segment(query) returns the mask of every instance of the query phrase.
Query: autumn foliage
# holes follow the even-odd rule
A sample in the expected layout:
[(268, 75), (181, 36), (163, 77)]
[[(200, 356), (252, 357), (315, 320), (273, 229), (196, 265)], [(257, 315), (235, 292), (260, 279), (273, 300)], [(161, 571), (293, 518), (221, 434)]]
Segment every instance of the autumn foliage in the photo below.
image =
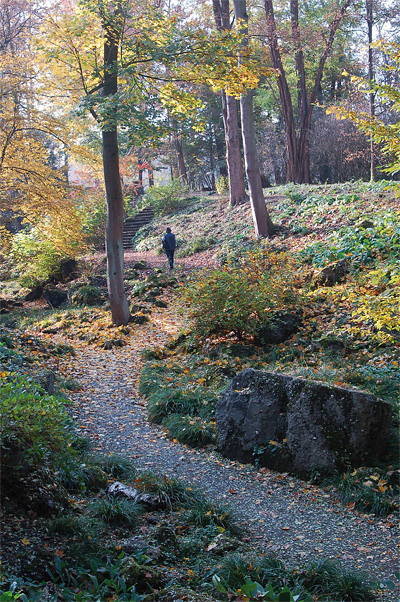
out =
[(301, 279), (299, 272), (295, 270), (293, 261), (289, 255), (283, 252), (272, 252), (265, 246), (253, 252), (247, 252), (237, 261), (231, 259), (224, 267), (192, 277), (188, 289), (182, 292), (188, 307), (189, 318), (193, 321), (196, 332), (201, 336), (206, 336), (212, 333), (228, 332), (232, 331), (238, 335), (254, 335), (262, 326), (267, 325), (277, 310), (292, 308), (300, 303), (300, 295), (298, 289)]

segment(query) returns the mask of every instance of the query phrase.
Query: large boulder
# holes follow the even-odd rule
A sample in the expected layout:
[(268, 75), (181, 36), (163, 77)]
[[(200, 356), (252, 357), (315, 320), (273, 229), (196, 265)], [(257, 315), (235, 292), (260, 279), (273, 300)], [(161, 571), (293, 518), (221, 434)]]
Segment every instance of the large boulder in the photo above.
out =
[(276, 312), (267, 323), (260, 327), (254, 337), (254, 343), (262, 345), (279, 344), (285, 341), (293, 335), (298, 329), (299, 325), (301, 322), (301, 313), (298, 311), (293, 311), (291, 312)]
[(347, 259), (343, 259), (323, 268), (313, 275), (312, 280), (312, 288), (325, 287), (332, 287), (336, 285), (345, 281), (347, 276), (348, 268)]
[(70, 259), (65, 259), (60, 262), (58, 270), (56, 276), (55, 274), (55, 279), (63, 283), (69, 282), (79, 277), (80, 273), (77, 261), (74, 259), (68, 258)]
[(226, 457), (243, 462), (255, 462), (276, 470), (307, 474), (314, 470), (329, 472), (353, 465), (367, 465), (380, 459), (385, 453), (390, 432), (392, 419), (392, 410), (389, 404), (366, 393), (275, 373), (254, 370), (249, 368), (236, 376), (217, 404), (216, 417), (220, 450)]
[(67, 301), (68, 295), (63, 291), (55, 287), (47, 286), (43, 294), (43, 295), (48, 305), (52, 308), (56, 308), (60, 307), (63, 303)]

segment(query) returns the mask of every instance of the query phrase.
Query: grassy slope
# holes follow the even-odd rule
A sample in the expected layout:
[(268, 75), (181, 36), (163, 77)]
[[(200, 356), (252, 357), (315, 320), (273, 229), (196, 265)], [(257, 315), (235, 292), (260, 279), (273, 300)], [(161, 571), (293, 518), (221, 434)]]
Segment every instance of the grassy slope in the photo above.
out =
[[(133, 517), (134, 531), (152, 545), (159, 539), (163, 541), (160, 559), (151, 559), (139, 552), (134, 555), (141, 568), (134, 567), (137, 594), (123, 595), (127, 577), (122, 577), (119, 556), (122, 542), (132, 530), (126, 509), (106, 508), (104, 493), (88, 482), (87, 468), (100, 465), (111, 479), (114, 475), (99, 461), (84, 456), (67, 471), (67, 480), (77, 479), (66, 520), (40, 520), (30, 511), (20, 517), (14, 513), (14, 502), (7, 501), (4, 511), (7, 527), (5, 534), (13, 554), (6, 556), (6, 569), (13, 566), (26, 578), (15, 587), (28, 593), (28, 581), (46, 581), (42, 586), (33, 585), (28, 599), (57, 600), (56, 592), (64, 591), (64, 600), (94, 600), (98, 599), (131, 600), (147, 594), (149, 600), (212, 600), (218, 594), (208, 586), (203, 594), (201, 584), (211, 582), (209, 568), (234, 549), (243, 550), (243, 543), (238, 540), (224, 541), (214, 559), (201, 551), (214, 545), (219, 534), (218, 523), (206, 525), (210, 516), (220, 516), (222, 512), (205, 503), (197, 512), (195, 521), (189, 500), (185, 511), (180, 485), (168, 494), (176, 497), (175, 511)], [(371, 338), (374, 333), (371, 323), (359, 324), (354, 332), (346, 328), (353, 325), (348, 295), (355, 293), (364, 294), (371, 269), (379, 266), (380, 259), (354, 273), (344, 285), (312, 292), (307, 290), (306, 318), (298, 333), (286, 343), (265, 349), (249, 347), (250, 353), (240, 355), (244, 347), (231, 337), (208, 342), (208, 347), (196, 343), (195, 354), (179, 347), (162, 350), (162, 356), (169, 356), (169, 362), (159, 362), (161, 377), (179, 373), (183, 389), (194, 386), (203, 399), (205, 392), (210, 398), (238, 371), (249, 365), (301, 374), (328, 381), (360, 386), (395, 404), (398, 385), (399, 346), (396, 339), (384, 342)], [(399, 205), (392, 193), (383, 191), (378, 185), (371, 191), (367, 185), (356, 184), (351, 186), (276, 188), (266, 196), (274, 222), (278, 227), (276, 238), (266, 244), (295, 254), (317, 240), (325, 243), (338, 228), (376, 220), (397, 210)], [(170, 225), (180, 241), (179, 255), (185, 256), (206, 247), (190, 264), (197, 267), (217, 265), (218, 259), (253, 245), (251, 215), (247, 205), (230, 210), (223, 199), (208, 197), (198, 199), (176, 215), (156, 219), (138, 248), (158, 248), (161, 233)], [(3, 341), (3, 359), (6, 364), (15, 355), (15, 364), (25, 371), (36, 362), (43, 365), (60, 353), (68, 353), (68, 348), (43, 347), (43, 339), (23, 336), (14, 322), (11, 341)], [(77, 320), (98, 310), (69, 310), (59, 313), (79, 331)], [(301, 591), (302, 587), (283, 566), (280, 570), (281, 579)], [(138, 484), (149, 483), (157, 490), (171, 486), (167, 483), (153, 483), (150, 477), (139, 476)], [(154, 578), (155, 588), (164, 588), (170, 575), (174, 579), (162, 595), (155, 595), (149, 582)], [(210, 351), (217, 343), (223, 350), (218, 358), (213, 359)], [(15, 318), (4, 315), (4, 322), (12, 323)], [(383, 469), (379, 467), (373, 476), (380, 476)], [(160, 523), (168, 529), (158, 533)], [(314, 262), (326, 261), (323, 255)], [(182, 563), (181, 568), (176, 568), (177, 561)], [(54, 574), (50, 580), (48, 569)]]
[[(393, 248), (392, 256), (380, 258), (381, 251), (377, 251), (376, 257), (369, 258), (362, 232), (349, 240), (344, 250), (335, 252), (336, 242), (331, 240), (339, 230), (342, 234), (339, 240), (369, 221), (375, 224), (375, 231), (390, 218), (396, 221), (397, 241), (400, 234), (399, 201), (391, 191), (385, 191), (382, 186), (356, 183), (352, 185), (282, 187), (266, 192), (267, 203), (277, 230), (276, 236), (266, 244), (295, 256), (303, 253), (302, 261), (309, 273), (316, 272), (326, 264), (347, 254), (351, 272), (345, 284), (311, 290), (305, 286), (304, 322), (297, 335), (288, 342), (268, 350), (264, 358), (265, 367), (368, 390), (392, 403), (397, 405), (400, 380), (398, 366), (399, 358), (399, 336), (385, 337), (384, 331), (377, 333), (374, 322), (353, 315), (359, 301), (365, 297), (367, 306), (370, 298), (394, 288), (381, 281), (374, 286), (372, 273), (391, 264), (392, 274), (399, 273), (399, 249)], [(209, 197), (192, 204), (175, 215), (160, 217), (145, 231), (146, 235), (137, 245), (137, 250), (150, 249), (160, 251), (160, 237), (168, 224), (176, 234), (179, 246), (177, 258), (193, 254), (194, 249), (205, 247), (209, 250), (197, 253), (197, 267), (216, 265), (221, 257), (237, 255), (243, 247), (249, 248), (253, 246), (251, 215), (248, 204), (231, 210), (222, 199)], [(388, 237), (375, 234), (376, 245), (382, 245), (382, 239), (389, 247)], [(318, 247), (307, 256), (304, 251), (316, 243)], [(360, 257), (364, 252), (365, 262)], [(374, 240), (371, 245), (374, 252)]]
[[(398, 416), (400, 372), (399, 320), (400, 313), (397, 280), (400, 275), (399, 249), (400, 233), (399, 200), (381, 184), (372, 185), (356, 183), (351, 185), (284, 187), (267, 192), (267, 203), (277, 229), (275, 238), (260, 244), (274, 250), (282, 250), (297, 258), (299, 270), (303, 272), (302, 299), (303, 319), (297, 333), (279, 345), (253, 346), (251, 337), (240, 341), (232, 333), (222, 332), (203, 341), (195, 338), (159, 351), (154, 358), (142, 375), (141, 392), (149, 397), (149, 417), (155, 422), (162, 423), (171, 437), (199, 447), (212, 440), (214, 405), (220, 391), (227, 386), (233, 375), (247, 367), (277, 371), (367, 391), (389, 402)], [(221, 199), (208, 197), (191, 204), (177, 215), (165, 216), (154, 221), (137, 247), (158, 249), (160, 235), (169, 224), (180, 242), (179, 254), (183, 257), (193, 252), (193, 240), (197, 238), (197, 247), (210, 247), (191, 258), (192, 264), (208, 269), (217, 265), (220, 260), (240, 255), (243, 249), (250, 250), (259, 244), (252, 239), (251, 213), (248, 204), (231, 210)], [(397, 425), (396, 420), (390, 452), (386, 464), (368, 469), (355, 467), (337, 481), (339, 496), (343, 502), (362, 511), (389, 514), (397, 507), (398, 476)], [(349, 273), (345, 282), (331, 287), (310, 287), (308, 278), (327, 264), (344, 257), (349, 261)], [(355, 314), (360, 306), (368, 309), (377, 301), (385, 307), (386, 299), (390, 299), (386, 317), (390, 327), (377, 328), (376, 315), (362, 316)], [(177, 383), (172, 391), (165, 381)], [(381, 483), (380, 487), (370, 487), (376, 482)]]

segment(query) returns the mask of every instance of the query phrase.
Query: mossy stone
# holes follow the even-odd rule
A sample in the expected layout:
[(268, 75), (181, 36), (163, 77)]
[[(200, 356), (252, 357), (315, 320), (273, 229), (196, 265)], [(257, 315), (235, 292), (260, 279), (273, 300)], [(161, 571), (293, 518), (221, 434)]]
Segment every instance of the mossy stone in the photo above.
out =
[(120, 570), (123, 578), (124, 578), (128, 587), (136, 586), (137, 591), (145, 591), (148, 587), (155, 588), (159, 587), (161, 579), (159, 572), (148, 565), (143, 566), (138, 563), (134, 557), (127, 557), (121, 560)]
[(106, 473), (98, 466), (89, 466), (86, 470), (86, 480), (87, 488), (92, 491), (96, 492), (106, 488), (108, 484), (108, 477)]

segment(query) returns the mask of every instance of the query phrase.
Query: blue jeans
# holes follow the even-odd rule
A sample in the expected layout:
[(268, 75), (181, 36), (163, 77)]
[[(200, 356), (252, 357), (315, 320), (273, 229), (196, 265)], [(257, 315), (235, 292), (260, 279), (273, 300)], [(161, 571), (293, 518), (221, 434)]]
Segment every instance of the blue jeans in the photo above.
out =
[(169, 262), (170, 268), (171, 269), (173, 269), (174, 257), (174, 250), (172, 250), (166, 249), (165, 251)]

